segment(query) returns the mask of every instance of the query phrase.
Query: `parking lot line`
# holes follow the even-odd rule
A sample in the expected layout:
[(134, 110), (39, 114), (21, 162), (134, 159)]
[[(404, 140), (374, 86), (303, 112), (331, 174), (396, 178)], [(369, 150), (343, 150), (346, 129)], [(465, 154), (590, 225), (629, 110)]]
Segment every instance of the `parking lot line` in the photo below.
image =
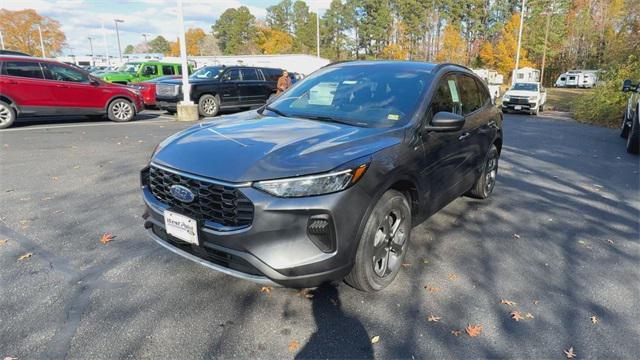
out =
[(99, 126), (113, 126), (149, 124), (166, 123), (174, 120), (174, 117), (169, 117), (159, 116), (162, 120), (148, 120), (136, 121), (124, 123), (111, 122), (97, 123), (84, 123), (63, 125), (51, 124), (40, 126), (13, 128), (8, 129), (0, 130), (0, 134), (4, 133), (20, 131), (36, 130), (40, 130), (68, 128), (86, 127)]

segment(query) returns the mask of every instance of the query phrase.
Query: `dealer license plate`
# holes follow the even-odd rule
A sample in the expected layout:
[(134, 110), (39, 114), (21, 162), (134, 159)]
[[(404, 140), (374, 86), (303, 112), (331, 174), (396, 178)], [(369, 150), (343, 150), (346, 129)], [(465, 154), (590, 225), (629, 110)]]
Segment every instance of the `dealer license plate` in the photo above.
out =
[(518, 105), (514, 106), (514, 109), (517, 110), (521, 110), (522, 108), (522, 106)]
[(197, 226), (197, 221), (189, 217), (167, 210), (164, 211), (165, 226), (166, 232), (170, 235), (189, 243), (199, 245)]

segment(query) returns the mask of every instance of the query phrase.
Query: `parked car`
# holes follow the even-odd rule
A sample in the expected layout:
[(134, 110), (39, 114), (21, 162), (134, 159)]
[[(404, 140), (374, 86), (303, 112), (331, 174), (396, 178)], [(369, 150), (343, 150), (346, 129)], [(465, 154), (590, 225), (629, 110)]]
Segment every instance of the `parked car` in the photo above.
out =
[(623, 83), (622, 91), (629, 94), (629, 96), (626, 108), (624, 112), (620, 136), (623, 138), (627, 139), (626, 146), (627, 153), (638, 154), (640, 151), (640, 122), (639, 118), (640, 114), (640, 80), (634, 86), (632, 80), (625, 80)]
[(266, 284), (275, 283), (291, 287), (309, 287), (345, 277), (349, 284), (363, 291), (378, 291), (389, 285), (398, 273), (409, 249), (411, 229), (453, 200), (464, 194), (483, 199), (489, 197), (494, 188), (502, 142), (502, 114), (492, 103), (487, 86), (469, 69), (458, 65), (414, 62), (373, 62), (355, 61), (336, 64), (321, 68), (264, 107), (193, 126), (164, 140), (154, 149), (149, 166), (141, 171), (143, 197), (146, 204), (145, 227), (152, 238), (165, 248), (203, 265), (230, 275)]
[(146, 81), (138, 83), (132, 86), (140, 90), (143, 102), (146, 107), (156, 107), (156, 84), (161, 81), (168, 80), (177, 79), (181, 77), (177, 75), (170, 75), (168, 76), (164, 76)]
[(110, 120), (121, 122), (132, 120), (137, 112), (143, 109), (139, 90), (129, 87), (107, 83), (80, 69), (56, 61), (33, 57), (11, 56), (0, 55), (0, 128), (6, 128), (12, 125), (17, 117), (36, 116), (69, 115), (84, 115), (100, 117), (107, 115)]
[(516, 82), (503, 96), (501, 105), (503, 112), (516, 111), (528, 112), (533, 115), (538, 115), (539, 111), (544, 111), (544, 106), (546, 102), (546, 89), (537, 82)]
[[(241, 66), (207, 66), (196, 71), (189, 78), (190, 88), (190, 99), (198, 105), (199, 115), (213, 117), (222, 109), (228, 109), (259, 106), (265, 103), (276, 91), (277, 79), (283, 74), (281, 69), (251, 67)], [(181, 80), (160, 81), (156, 86), (156, 102), (158, 108), (171, 112), (176, 112), (177, 105), (183, 98)]]
[(175, 63), (164, 63), (156, 61), (147, 61), (143, 62), (128, 62), (119, 67), (116, 71), (98, 75), (105, 81), (113, 83), (126, 84), (136, 83), (150, 80), (158, 77), (170, 75), (180, 75), (182, 72), (181, 64)]

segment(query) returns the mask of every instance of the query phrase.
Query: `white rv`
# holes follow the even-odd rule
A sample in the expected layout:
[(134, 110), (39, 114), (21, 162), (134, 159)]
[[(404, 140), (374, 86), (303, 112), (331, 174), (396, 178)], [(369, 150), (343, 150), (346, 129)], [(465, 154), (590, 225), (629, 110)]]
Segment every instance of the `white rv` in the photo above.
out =
[(529, 67), (523, 67), (513, 71), (512, 74), (512, 83), (523, 82), (540, 82), (540, 71)]
[(480, 77), (487, 85), (489, 89), (491, 96), (494, 101), (500, 97), (500, 86), (503, 84), (504, 80), (503, 76), (494, 70), (486, 69), (472, 69), (472, 71)]
[(591, 88), (595, 86), (598, 80), (598, 70), (571, 70), (567, 72), (560, 75), (555, 84), (556, 87), (566, 87), (587, 88)]

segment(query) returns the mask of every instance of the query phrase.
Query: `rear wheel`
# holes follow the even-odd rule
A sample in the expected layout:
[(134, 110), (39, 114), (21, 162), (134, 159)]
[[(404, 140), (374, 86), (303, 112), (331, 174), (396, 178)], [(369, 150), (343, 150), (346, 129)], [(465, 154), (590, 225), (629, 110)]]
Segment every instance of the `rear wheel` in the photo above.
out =
[(379, 200), (368, 219), (359, 242), (354, 265), (350, 273), (345, 279), (348, 284), (360, 290), (369, 292), (382, 290), (392, 282), (400, 270), (409, 243), (411, 228), (411, 210), (407, 198), (400, 192), (393, 190), (387, 190)]
[(132, 104), (128, 100), (124, 99), (116, 99), (109, 104), (108, 111), (107, 115), (110, 120), (118, 122), (127, 122), (132, 120), (135, 114), (135, 110)]
[(626, 147), (627, 152), (633, 154), (638, 154), (640, 151), (640, 122), (639, 115), (640, 117), (639, 111), (636, 111), (633, 119), (631, 128), (628, 135)]
[(16, 117), (16, 114), (13, 108), (8, 104), (2, 101), (0, 101), (0, 129), (7, 128), (11, 126), (14, 122)]
[(198, 106), (199, 114), (206, 117), (211, 117), (215, 116), (218, 112), (220, 107), (220, 102), (218, 97), (210, 94), (205, 94), (200, 97), (198, 101)]
[(472, 197), (480, 199), (485, 199), (490, 196), (495, 186), (498, 168), (499, 153), (495, 145), (492, 144), (486, 158), (482, 173), (472, 188), (467, 194)]

